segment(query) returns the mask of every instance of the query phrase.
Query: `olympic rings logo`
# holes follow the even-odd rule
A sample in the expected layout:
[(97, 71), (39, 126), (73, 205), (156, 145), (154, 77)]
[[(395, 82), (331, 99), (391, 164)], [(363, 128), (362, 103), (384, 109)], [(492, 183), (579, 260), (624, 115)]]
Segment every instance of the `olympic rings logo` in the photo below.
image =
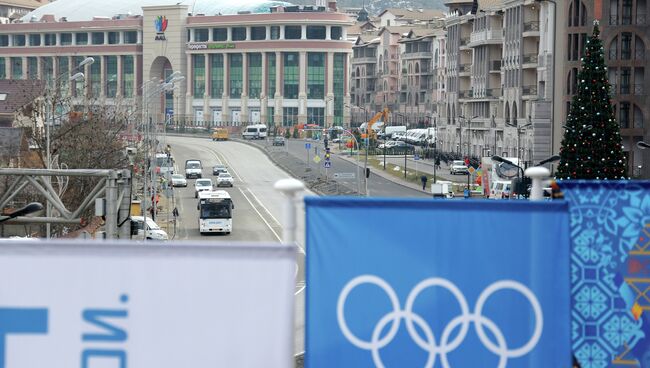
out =
[[(399, 329), (401, 320), (404, 319), (408, 334), (418, 346), (429, 354), (425, 367), (430, 368), (434, 367), (438, 354), (443, 367), (448, 368), (449, 364), (447, 354), (458, 348), (465, 338), (472, 322), (479, 339), (488, 350), (499, 357), (499, 368), (506, 367), (508, 359), (524, 356), (534, 349), (541, 337), (543, 326), (543, 313), (539, 302), (533, 292), (521, 283), (511, 280), (501, 280), (490, 285), (480, 294), (473, 312), (470, 312), (466, 298), (454, 283), (442, 278), (429, 278), (422, 281), (415, 286), (408, 296), (404, 310), (401, 309), (399, 300), (394, 290), (385, 280), (373, 275), (361, 275), (349, 281), (342, 290), (339, 296), (337, 306), (337, 318), (340, 329), (348, 341), (358, 348), (371, 351), (375, 367), (384, 367), (379, 351), (393, 341)], [(517, 291), (527, 299), (533, 310), (535, 318), (535, 325), (533, 333), (528, 342), (522, 346), (514, 349), (509, 349), (503, 333), (493, 321), (482, 315), (483, 308), (488, 298), (498, 291), (508, 289)], [(384, 290), (392, 305), (393, 311), (386, 314), (375, 325), (370, 342), (361, 340), (351, 332), (345, 320), (345, 304), (348, 296), (354, 288), (363, 284), (373, 284)], [(444, 329), (438, 344), (430, 326), (422, 317), (412, 310), (418, 295), (424, 290), (433, 287), (441, 287), (449, 291), (456, 299), (462, 313), (450, 321)], [(380, 333), (390, 322), (391, 326), (385, 337), (380, 337)], [(449, 341), (451, 334), (460, 325), (460, 331), (453, 340)], [(486, 327), (496, 339), (496, 344), (485, 334)], [(424, 334), (424, 338), (416, 329), (416, 324)]]

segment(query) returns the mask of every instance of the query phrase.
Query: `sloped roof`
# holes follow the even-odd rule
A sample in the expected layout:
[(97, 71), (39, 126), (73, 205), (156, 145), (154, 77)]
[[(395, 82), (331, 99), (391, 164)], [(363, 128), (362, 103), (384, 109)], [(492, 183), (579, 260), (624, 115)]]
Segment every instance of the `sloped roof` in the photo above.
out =
[(187, 5), (189, 13), (196, 14), (214, 15), (219, 14), (225, 15), (236, 14), (240, 11), (249, 11), (253, 13), (269, 13), (272, 6), (291, 6), (292, 4), (287, 2), (274, 0), (241, 0), (237, 1), (221, 0), (113, 0), (107, 1), (93, 0), (84, 2), (82, 7), (79, 0), (58, 0), (41, 7), (29, 13), (22, 18), (22, 22), (27, 22), (34, 17), (38, 19), (47, 14), (52, 14), (57, 19), (64, 17), (69, 21), (80, 21), (91, 20), (96, 16), (112, 17), (119, 14), (143, 15), (142, 6)]
[(0, 114), (13, 114), (22, 107), (26, 105), (37, 97), (41, 95), (44, 90), (44, 83), (39, 80), (0, 80)]
[(422, 9), (400, 8), (387, 8), (379, 14), (380, 17), (387, 12), (389, 12), (394, 15), (398, 18), (406, 20), (406, 19), (417, 20), (428, 20), (436, 18), (440, 18), (444, 16), (444, 14), (442, 11), (435, 9)]
[(417, 27), (415, 26), (384, 26), (379, 32), (379, 34), (383, 33), (384, 30), (386, 30), (393, 34), (398, 34), (403, 35), (408, 33), (413, 29)]
[(16, 128), (0, 127), (0, 157), (16, 157), (20, 156), (23, 140), (24, 128)]
[(14, 6), (29, 9), (36, 9), (50, 2), (47, 0), (0, 0), (0, 5), (5, 6)]

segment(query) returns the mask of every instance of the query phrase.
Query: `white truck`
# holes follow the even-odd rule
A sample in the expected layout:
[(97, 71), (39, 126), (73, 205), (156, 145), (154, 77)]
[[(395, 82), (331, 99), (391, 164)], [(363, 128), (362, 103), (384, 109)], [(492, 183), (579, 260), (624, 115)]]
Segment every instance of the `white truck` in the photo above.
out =
[[(481, 168), (481, 185), (483, 189), (483, 196), (492, 199), (502, 199), (509, 198), (512, 185), (512, 178), (518, 177), (517, 176), (519, 169), (510, 165), (506, 165), (493, 161), (491, 157), (482, 157)], [(516, 165), (518, 164), (518, 158), (514, 157), (503, 157)]]
[(434, 198), (453, 198), (454, 196), (452, 185), (453, 183), (450, 181), (439, 181), (431, 184), (431, 190)]
[(243, 139), (266, 139), (268, 135), (268, 130), (266, 125), (262, 124), (258, 124), (254, 125), (250, 125), (245, 128), (242, 134)]

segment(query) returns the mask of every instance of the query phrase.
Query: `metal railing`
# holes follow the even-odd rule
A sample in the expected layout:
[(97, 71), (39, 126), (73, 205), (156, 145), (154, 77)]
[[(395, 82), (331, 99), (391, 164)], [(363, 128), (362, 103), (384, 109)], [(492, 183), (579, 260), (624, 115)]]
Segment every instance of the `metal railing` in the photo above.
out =
[(485, 95), (489, 97), (501, 97), (502, 95), (502, 89), (500, 88), (492, 88), (490, 89), (486, 89), (485, 91)]
[(537, 86), (533, 86), (531, 85), (529, 86), (524, 86), (522, 89), (522, 95), (527, 96), (533, 96), (537, 95)]
[(538, 62), (538, 55), (536, 54), (525, 54), (523, 57), (523, 64), (527, 64), (532, 63), (537, 64)]
[(473, 96), (473, 91), (471, 90), (465, 90), (463, 91), (459, 91), (459, 98), (472, 98)]
[(635, 60), (644, 60), (646, 59), (645, 54), (645, 49), (640, 49), (640, 48), (635, 50), (635, 57), (634, 55)]
[(469, 44), (470, 40), (470, 38), (463, 38), (461, 39), (460, 40), (460, 46), (467, 46)]
[(472, 64), (461, 64), (459, 70), (459, 72), (471, 72), (471, 68)]
[(540, 30), (539, 23), (538, 21), (530, 21), (524, 23), (524, 32), (537, 32)]
[(490, 62), (490, 71), (500, 71), (500, 70), (502, 66), (502, 61), (500, 60), (495, 60)]

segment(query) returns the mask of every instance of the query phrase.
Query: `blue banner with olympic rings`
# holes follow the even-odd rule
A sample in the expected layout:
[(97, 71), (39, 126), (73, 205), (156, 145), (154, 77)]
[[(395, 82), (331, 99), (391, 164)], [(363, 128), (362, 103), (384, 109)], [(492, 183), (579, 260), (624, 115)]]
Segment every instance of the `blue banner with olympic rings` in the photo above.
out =
[(329, 367), (461, 367), (524, 367), (528, 368), (571, 367), (569, 251), (569, 226), (567, 203), (561, 202), (408, 200), (338, 198), (306, 198), (307, 273), (305, 365), (310, 368)]

